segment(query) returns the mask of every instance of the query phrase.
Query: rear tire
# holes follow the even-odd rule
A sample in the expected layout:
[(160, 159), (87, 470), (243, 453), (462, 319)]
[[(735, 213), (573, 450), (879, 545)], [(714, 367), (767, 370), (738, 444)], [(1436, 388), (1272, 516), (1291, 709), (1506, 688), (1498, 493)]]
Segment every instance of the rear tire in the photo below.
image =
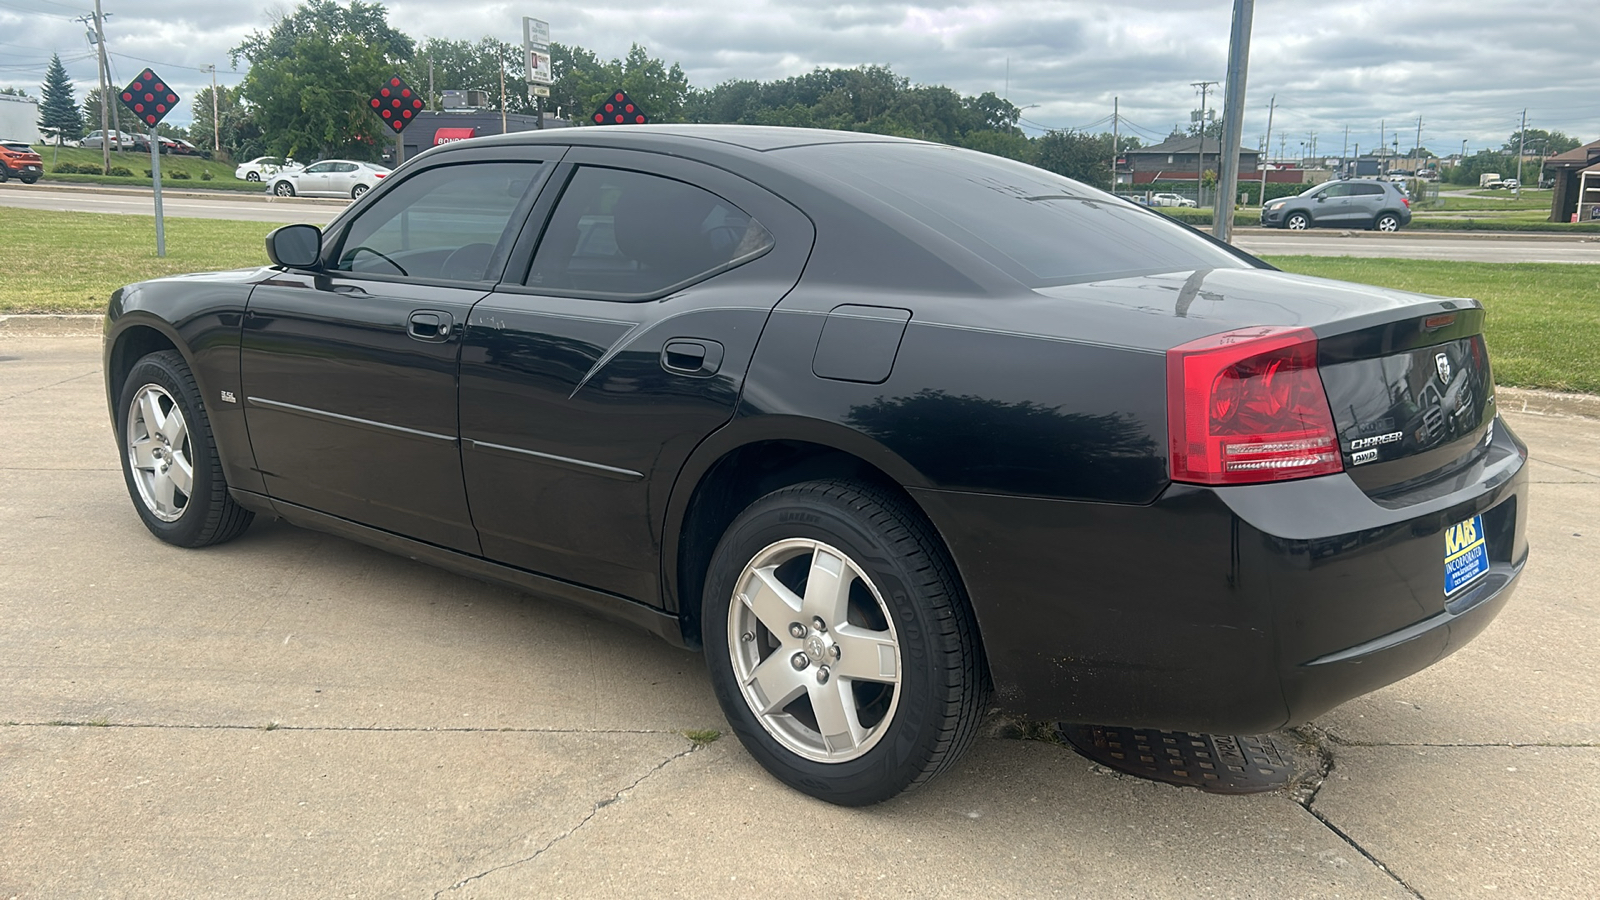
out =
[(1378, 216), (1374, 223), (1374, 229), (1381, 232), (1393, 233), (1399, 230), (1400, 224), (1399, 217), (1393, 213), (1383, 213)]
[(988, 684), (976, 622), (947, 554), (929, 525), (902, 499), (882, 489), (845, 481), (812, 481), (784, 488), (758, 499), (730, 524), (711, 560), (703, 601), (703, 638), (712, 684), (731, 726), (750, 754), (777, 779), (818, 799), (849, 807), (876, 803), (917, 787), (949, 767), (973, 741), (987, 700)]
[(245, 180), (251, 182), (261, 182), (261, 175), (257, 172), (252, 171), (246, 173)]
[(369, 190), (368, 186), (359, 184), (352, 187), (351, 197), (353, 201), (359, 199)]
[(39, 180), (39, 176), (34, 176), (30, 177), (22, 177), (20, 180), (26, 185), (30, 185), (34, 184)]
[(245, 531), (254, 514), (236, 504), (229, 495), (204, 405), (192, 372), (178, 351), (170, 350), (148, 354), (135, 364), (119, 393), (118, 436), (126, 485), (141, 520), (157, 538), (178, 546), (196, 548), (229, 541)]

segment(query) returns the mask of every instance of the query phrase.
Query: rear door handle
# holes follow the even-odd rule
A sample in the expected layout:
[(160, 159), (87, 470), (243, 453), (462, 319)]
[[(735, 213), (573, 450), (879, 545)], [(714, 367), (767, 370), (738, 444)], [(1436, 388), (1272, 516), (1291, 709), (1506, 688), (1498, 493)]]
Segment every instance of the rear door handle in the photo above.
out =
[(411, 313), (408, 319), (407, 334), (414, 339), (427, 342), (445, 342), (451, 337), (453, 318), (448, 312), (424, 310)]
[(696, 339), (676, 339), (666, 342), (661, 355), (661, 363), (664, 369), (675, 374), (702, 376), (712, 375), (718, 370), (724, 355), (724, 346), (715, 341)]

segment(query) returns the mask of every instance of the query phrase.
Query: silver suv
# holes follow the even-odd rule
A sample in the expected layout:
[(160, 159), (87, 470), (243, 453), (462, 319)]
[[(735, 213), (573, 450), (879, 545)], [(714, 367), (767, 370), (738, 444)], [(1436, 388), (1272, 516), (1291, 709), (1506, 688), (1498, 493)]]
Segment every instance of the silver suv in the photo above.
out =
[(1296, 230), (1317, 226), (1375, 229), (1392, 233), (1411, 221), (1410, 202), (1402, 185), (1392, 182), (1367, 179), (1327, 181), (1296, 196), (1268, 201), (1262, 213), (1262, 224)]

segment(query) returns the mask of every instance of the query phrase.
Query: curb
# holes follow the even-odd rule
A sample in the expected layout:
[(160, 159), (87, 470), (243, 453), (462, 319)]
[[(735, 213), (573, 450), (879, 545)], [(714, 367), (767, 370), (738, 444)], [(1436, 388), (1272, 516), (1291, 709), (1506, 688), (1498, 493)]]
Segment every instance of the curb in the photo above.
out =
[(1524, 414), (1553, 417), (1567, 417), (1600, 418), (1600, 396), (1500, 386), (1496, 386), (1495, 393), (1499, 410)]
[(32, 337), (99, 336), (103, 330), (104, 315), (98, 314), (22, 314), (8, 315), (0, 314), (0, 337)]
[(1310, 238), (1346, 238), (1382, 241), (1389, 240), (1466, 240), (1593, 243), (1600, 243), (1600, 233), (1558, 234), (1547, 232), (1532, 232), (1478, 231), (1435, 229), (1407, 229), (1391, 234), (1343, 229), (1308, 229), (1302, 232), (1294, 232), (1283, 229), (1254, 226), (1233, 229), (1236, 235), (1285, 237), (1298, 234)]

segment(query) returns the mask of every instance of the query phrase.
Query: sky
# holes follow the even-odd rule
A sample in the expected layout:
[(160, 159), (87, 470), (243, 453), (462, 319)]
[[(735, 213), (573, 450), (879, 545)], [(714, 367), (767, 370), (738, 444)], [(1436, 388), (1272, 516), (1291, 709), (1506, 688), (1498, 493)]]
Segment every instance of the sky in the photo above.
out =
[[(553, 41), (585, 47), (605, 58), (621, 57), (635, 41), (669, 64), (679, 62), (696, 88), (732, 79), (777, 79), (823, 68), (881, 64), (917, 84), (942, 84), (968, 96), (992, 90), (1023, 109), (1023, 128), (1033, 135), (1050, 128), (1111, 131), (1114, 99), (1120, 103), (1120, 129), (1151, 143), (1162, 139), (1200, 104), (1194, 82), (1226, 79), (1232, 0), (1122, 0), (1118, 2), (1013, 2), (933, 3), (718, 0), (668, 5), (655, 0), (612, 0), (445, 3), (387, 2), (390, 23), (417, 39), (475, 40), (488, 35), (519, 44), (524, 14), (548, 20)], [(1525, 108), (1529, 127), (1561, 131), (1585, 141), (1600, 139), (1600, 39), (1571, 2), (1528, 0), (1258, 0), (1254, 10), (1242, 143), (1259, 148), (1268, 130), (1269, 105), (1275, 96), (1270, 153), (1332, 155), (1370, 149), (1380, 140), (1404, 153), (1416, 144), (1420, 117), (1422, 145), (1440, 155), (1500, 146), (1517, 129)], [(227, 51), (293, 8), (293, 3), (222, 0), (103, 1), (115, 80), (119, 86), (150, 64), (188, 99), (210, 82), (212, 64), (221, 84), (238, 85), (245, 73), (231, 68)], [(91, 10), (94, 0), (0, 0), (0, 82), (37, 96), (51, 52), (60, 54), (80, 92), (96, 83), (93, 49), (75, 18)], [(192, 118), (187, 104), (168, 121), (181, 127)], [(1206, 100), (1214, 108), (1223, 93), (1219, 83)]]

